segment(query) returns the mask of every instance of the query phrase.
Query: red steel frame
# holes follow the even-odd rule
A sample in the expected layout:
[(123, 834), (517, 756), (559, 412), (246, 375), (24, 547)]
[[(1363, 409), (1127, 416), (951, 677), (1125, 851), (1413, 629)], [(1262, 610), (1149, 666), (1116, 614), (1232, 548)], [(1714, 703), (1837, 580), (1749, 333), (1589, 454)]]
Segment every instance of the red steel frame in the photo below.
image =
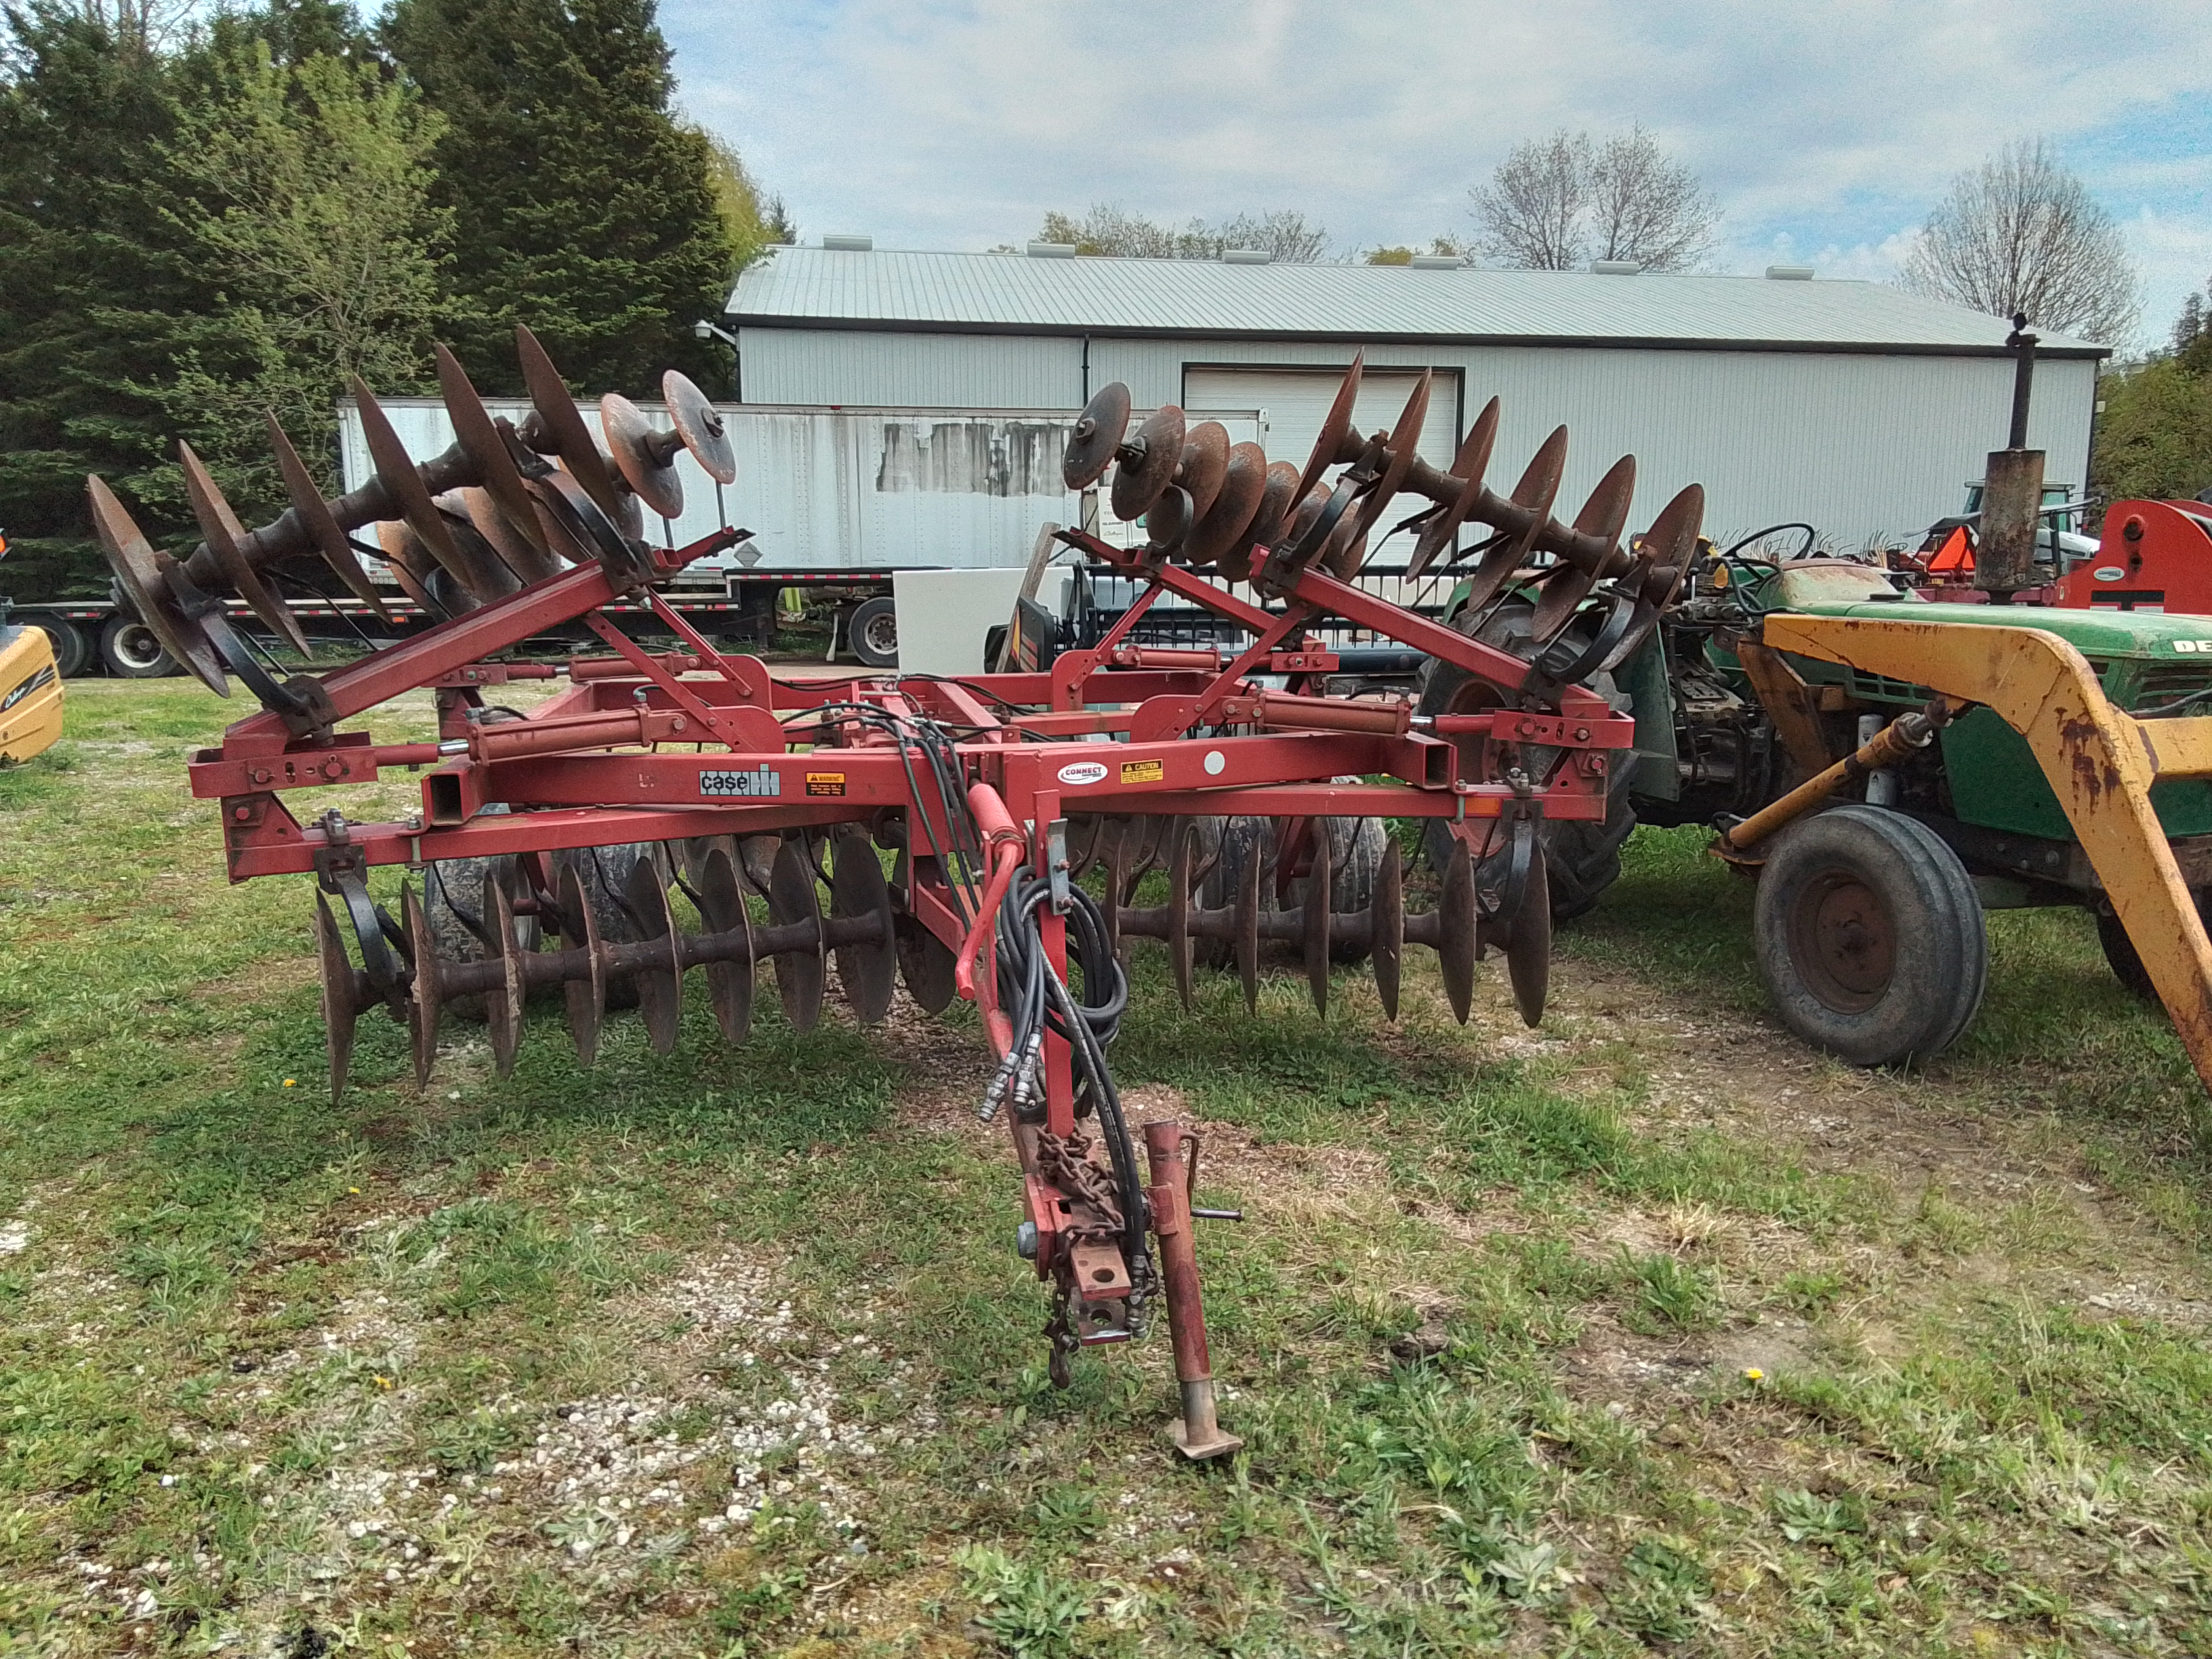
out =
[[(1580, 686), (1536, 686), (1529, 664), (1316, 571), (1297, 576), (1273, 613), (1184, 568), (1072, 533), (1070, 544), (1152, 585), (1105, 640), (1037, 671), (921, 679), (884, 672), (835, 683), (779, 681), (758, 659), (719, 653), (666, 605), (648, 601), (680, 648), (647, 653), (598, 613), (637, 590), (596, 565), (574, 568), (321, 678), (338, 721), (426, 684), (439, 688), (441, 743), (380, 744), (361, 732), (297, 734), (271, 712), (244, 719), (190, 764), (194, 794), (221, 800), (232, 879), (311, 872), (337, 848), (353, 863), (420, 866), (426, 861), (904, 819), (911, 866), (908, 908), (957, 959), (957, 990), (979, 1003), (994, 1049), (1005, 1057), (1009, 1026), (996, 1007), (991, 945), (995, 904), (1024, 860), (1046, 874), (1046, 829), (1067, 814), (1250, 814), (1297, 820), (1333, 814), (1446, 818), (1479, 844), (1481, 823), (1513, 811), (1595, 821), (1605, 816), (1607, 752), (1631, 744), (1634, 724)], [(1470, 671), (1497, 688), (1503, 707), (1413, 728), (1407, 706), (1305, 695), (1336, 660), (1303, 629), (1325, 612)], [(899, 747), (836, 706), (855, 702), (961, 731), (956, 750), (989, 862), (982, 915), (963, 926), (945, 875), (951, 840), (939, 802), (918, 800)], [(1078, 1132), (1070, 1052), (1062, 1039), (1047, 1039), (1042, 1126), (1014, 1123), (1040, 1278), (1068, 1271), (1060, 1241), (1074, 1210), (1040, 1171), (1036, 1129), (1066, 1139)], [(1155, 1147), (1153, 1204), (1180, 1371), (1203, 1375), (1204, 1332), (1184, 1195), (1158, 1183), (1176, 1160), (1165, 1140)], [(423, 812), (410, 823), (300, 822), (283, 802), (288, 789), (374, 781), (386, 769), (425, 768)], [(1247, 629), (1255, 642), (1238, 655), (1128, 646), (1128, 631), (1160, 592), (1175, 593)], [(484, 660), (551, 627), (582, 619), (615, 653), (550, 666)], [(569, 685), (522, 720), (489, 724), (474, 719), (483, 690), (506, 681), (566, 675)], [(1130, 1279), (1117, 1249), (1081, 1263), (1087, 1297), (1127, 1296)], [(651, 550), (656, 580), (727, 543), (721, 533), (678, 550)], [(1529, 743), (1560, 756), (1547, 777), (1506, 779)], [(1043, 943), (1061, 974), (1067, 969), (1063, 923), (1047, 913)], [(760, 795), (716, 795), (746, 774)], [(796, 716), (812, 742), (795, 745), (782, 727)], [(1287, 691), (1255, 685), (1257, 673), (1286, 678)]]

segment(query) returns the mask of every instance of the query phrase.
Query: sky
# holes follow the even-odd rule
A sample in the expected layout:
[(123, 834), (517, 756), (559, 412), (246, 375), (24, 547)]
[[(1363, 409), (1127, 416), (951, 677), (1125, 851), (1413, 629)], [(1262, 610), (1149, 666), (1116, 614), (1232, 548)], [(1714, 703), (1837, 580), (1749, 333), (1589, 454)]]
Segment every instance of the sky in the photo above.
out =
[(1723, 210), (1711, 268), (1753, 274), (1771, 263), (1811, 263), (1821, 276), (1888, 277), (1953, 178), (2014, 138), (2047, 138), (2119, 223), (2142, 275), (2141, 344), (2162, 340), (2187, 294), (2212, 278), (2212, 3), (2192, 0), (1558, 0), (1506, 6), (1493, 0), (661, 0), (684, 108), (737, 147), (765, 188), (783, 197), (805, 241), (828, 232), (868, 232), (879, 247), (977, 251), (1034, 237), (1048, 210), (1079, 213), (1101, 201), (1169, 222), (1291, 208), (1326, 226), (1340, 254), (1470, 230), (1469, 195), (1516, 142), (1565, 127), (1601, 135), (1640, 124), (1701, 178)]

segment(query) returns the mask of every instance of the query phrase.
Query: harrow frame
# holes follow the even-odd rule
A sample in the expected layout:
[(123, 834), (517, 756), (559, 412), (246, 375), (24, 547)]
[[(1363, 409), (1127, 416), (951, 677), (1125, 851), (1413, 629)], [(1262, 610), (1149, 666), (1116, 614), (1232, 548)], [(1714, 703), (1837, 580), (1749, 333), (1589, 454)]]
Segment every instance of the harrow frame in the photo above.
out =
[[(433, 462), (412, 464), (361, 386), (379, 477), (353, 495), (323, 501), (292, 458), (286, 515), (247, 532), (188, 453), (185, 465), (206, 542), (185, 560), (155, 551), (97, 478), (88, 483), (95, 523), (125, 593), (215, 690), (236, 673), (263, 705), (189, 763), (193, 793), (220, 802), (230, 878), (313, 872), (334, 1103), (344, 1087), (358, 1018), (380, 1006), (409, 1027), (418, 1082), (434, 1067), (441, 1017), (457, 997), (482, 999), (499, 1073), (514, 1066), (529, 991), (559, 984), (581, 1062), (592, 1060), (611, 985), (632, 990), (655, 1049), (678, 1042), (685, 971), (704, 967), (722, 1035), (740, 1042), (750, 1027), (758, 962), (771, 959), (786, 1016), (803, 1031), (818, 1018), (829, 960), (863, 1023), (888, 1012), (896, 972), (926, 1012), (973, 1000), (998, 1065), (981, 1115), (1006, 1114), (1024, 1180), (1018, 1249), (1054, 1290), (1053, 1376), (1063, 1383), (1075, 1351), (1141, 1334), (1152, 1291), (1164, 1297), (1182, 1391), (1181, 1449), (1197, 1459), (1235, 1449), (1216, 1418), (1193, 1227), (1197, 1139), (1176, 1123), (1144, 1124), (1147, 1179), (1103, 1056), (1127, 997), (1122, 941), (1146, 936), (1166, 944), (1187, 1004), (1197, 940), (1234, 952), (1250, 1003), (1263, 942), (1300, 945), (1315, 1004), (1325, 1013), (1333, 955), (1371, 957), (1384, 1010), (1395, 1018), (1405, 946), (1434, 948), (1454, 1013), (1467, 1020), (1476, 962), (1497, 948), (1529, 1024), (1545, 999), (1551, 925), (1541, 824), (1606, 817), (1612, 752), (1632, 745), (1635, 723), (1578, 682), (1631, 651), (1674, 598), (1697, 536), (1702, 493), (1682, 490), (1642, 538), (1623, 544), (1634, 462), (1617, 461), (1570, 527), (1552, 518), (1566, 434), (1553, 433), (1509, 499), (1481, 485), (1498, 421), (1493, 399), (1445, 474), (1415, 461), (1426, 380), (1390, 434), (1351, 430), (1357, 361), (1304, 473), (1165, 406), (1130, 433), (1127, 390), (1109, 386), (1085, 411), (1064, 465), (1071, 487), (1089, 488), (1116, 461), (1116, 513), (1145, 518), (1151, 542), (1127, 550), (1070, 531), (1069, 549), (1140, 584), (1139, 598), (1101, 641), (1027, 672), (786, 681), (754, 657), (718, 652), (658, 594), (670, 577), (746, 533), (728, 528), (679, 550), (651, 546), (637, 505), (676, 509), (672, 456), (685, 447), (721, 483), (735, 471), (710, 404), (678, 375), (667, 383), (678, 431), (656, 434), (617, 397), (602, 402), (603, 453), (540, 346), (518, 335), (537, 412), (520, 426), (490, 420), (448, 353), (439, 369), (460, 441)], [(261, 573), (313, 553), (355, 585), (350, 530), (372, 523), (397, 571), (426, 595), (441, 571), (469, 602), (434, 629), (353, 665), (277, 683), (221, 614), (226, 584), (289, 637), (289, 616)], [(1540, 634), (1526, 659), (1354, 586), (1370, 532), (1401, 488), (1430, 498), (1414, 567), (1449, 558), (1463, 520), (1495, 526), (1475, 575), (1495, 592), (1539, 554)], [(1326, 695), (1340, 659), (1309, 628), (1328, 616), (1465, 671), (1492, 689), (1493, 708), (1425, 718), (1408, 703)], [(1364, 817), (1437, 818), (1453, 828), (1436, 908), (1408, 917), (1395, 848), (1381, 853), (1364, 913), (1332, 904), (1332, 822)], [(369, 894), (372, 867), (448, 872), (461, 860), (491, 860), (469, 927), (481, 951), (451, 960), (410, 884), (396, 921)], [(291, 791), (371, 782), (391, 769), (426, 769), (420, 812), (380, 823), (294, 813)], [(1170, 592), (1243, 633), (1239, 651), (1131, 644), (1145, 612)], [(385, 744), (343, 724), (406, 691), (437, 691), (438, 741)], [(683, 844), (702, 933), (681, 931), (647, 843)], [(1225, 903), (1201, 902), (1199, 883), (1225, 860), (1218, 825), (1264, 824)], [(609, 649), (556, 664), (500, 659), (533, 635), (580, 623)], [(568, 680), (526, 716), (484, 704), (501, 684)], [(643, 604), (678, 649), (647, 652), (609, 613)], [(1156, 866), (1170, 876), (1167, 905), (1135, 908), (1136, 881)], [(517, 921), (532, 915), (561, 945), (526, 948)], [(1075, 881), (1094, 862), (1108, 872), (1103, 904)], [(633, 849), (613, 880), (599, 864), (607, 848)]]

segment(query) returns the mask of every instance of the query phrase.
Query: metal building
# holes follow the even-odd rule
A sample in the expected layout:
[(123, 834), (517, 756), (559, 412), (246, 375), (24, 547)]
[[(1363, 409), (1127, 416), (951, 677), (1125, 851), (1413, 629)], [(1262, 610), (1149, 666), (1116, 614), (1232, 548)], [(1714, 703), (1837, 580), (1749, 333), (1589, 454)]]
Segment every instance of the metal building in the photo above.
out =
[[(1501, 398), (1503, 422), (1491, 474), (1502, 491), (1555, 423), (1572, 434), (1562, 501), (1577, 503), (1620, 453), (1639, 458), (1638, 519), (1688, 481), (1706, 485), (1709, 530), (1721, 536), (1788, 520), (1808, 520), (1844, 544), (1908, 535), (1950, 512), (2007, 433), (2014, 370), (2004, 321), (1869, 282), (1816, 280), (1802, 267), (1772, 267), (1765, 277), (1515, 270), (1076, 258), (1038, 244), (1027, 255), (875, 252), (860, 238), (834, 238), (836, 247), (781, 249), (742, 275), (726, 305), (738, 343), (740, 400), (757, 403), (1076, 410), (1098, 386), (1125, 380), (1139, 408), (1172, 400), (1192, 410), (1263, 410), (1271, 455), (1301, 459), (1352, 351), (1364, 348), (1368, 370), (1357, 418), (1364, 430), (1389, 425), (1419, 368), (1437, 372), (1423, 451), (1441, 465), (1487, 398)], [(2040, 349), (2029, 442), (2047, 451), (2046, 478), (2079, 489), (2085, 483), (2100, 345), (2051, 336)]]

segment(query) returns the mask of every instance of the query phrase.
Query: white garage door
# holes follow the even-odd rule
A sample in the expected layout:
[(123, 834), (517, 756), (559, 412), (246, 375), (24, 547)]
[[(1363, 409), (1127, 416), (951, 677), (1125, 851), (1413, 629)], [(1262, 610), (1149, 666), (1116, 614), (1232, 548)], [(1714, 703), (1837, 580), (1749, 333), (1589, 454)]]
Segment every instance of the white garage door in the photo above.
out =
[[(1248, 369), (1194, 367), (1185, 370), (1185, 407), (1255, 409), (1262, 411), (1265, 446), (1271, 460), (1285, 460), (1303, 467), (1342, 380), (1341, 369)], [(1369, 368), (1364, 371), (1354, 411), (1354, 426), (1364, 434), (1395, 427), (1419, 378), (1418, 371)], [(1456, 450), (1460, 428), (1457, 374), (1440, 374), (1434, 378), (1419, 448), (1422, 458), (1447, 471)]]

